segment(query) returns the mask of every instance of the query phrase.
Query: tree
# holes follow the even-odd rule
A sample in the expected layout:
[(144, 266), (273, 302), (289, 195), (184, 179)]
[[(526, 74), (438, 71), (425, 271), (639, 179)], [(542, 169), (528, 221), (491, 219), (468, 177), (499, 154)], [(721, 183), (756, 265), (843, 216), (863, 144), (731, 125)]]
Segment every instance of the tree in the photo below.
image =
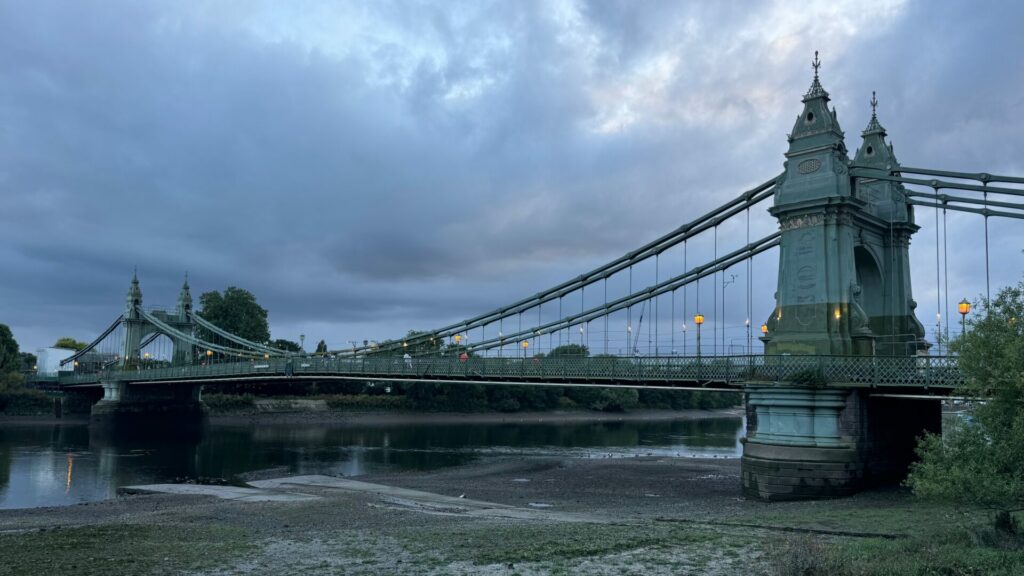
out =
[[(406, 354), (413, 356), (438, 356), (444, 345), (441, 338), (431, 337), (426, 337), (428, 333), (410, 329), (402, 340), (386, 340), (380, 343), (372, 350), (366, 354), (370, 356), (402, 356)], [(464, 345), (457, 348), (453, 346), (445, 349), (450, 353), (453, 349), (457, 354), (465, 349)], [(368, 344), (364, 341), (364, 346)]]
[(34, 371), (37, 364), (37, 357), (33, 354), (26, 352), (20, 352), (18, 356), (21, 371)]
[(271, 347), (290, 352), (301, 352), (300, 344), (286, 339), (276, 339), (268, 343)]
[(87, 347), (89, 343), (78, 341), (71, 337), (62, 337), (57, 340), (52, 347), (80, 351)]
[[(201, 309), (198, 314), (204, 319), (224, 330), (248, 340), (262, 343), (270, 339), (267, 310), (258, 304), (254, 295), (245, 289), (231, 286), (222, 293), (215, 291), (203, 293), (199, 298)], [(210, 341), (220, 339), (204, 330), (200, 330), (200, 338)]]
[(1010, 510), (1024, 505), (1024, 281), (1016, 286), (1004, 288), (992, 302), (980, 302), (978, 314), (968, 323), (966, 333), (951, 344), (951, 349), (959, 353), (959, 366), (967, 381), (958, 394), (976, 399), (972, 422), (955, 425), (943, 435), (925, 435), (917, 449), (920, 460), (912, 466), (907, 482), (916, 494), (978, 505), (1000, 510), (1004, 519)]
[(0, 324), (0, 375), (19, 370), (19, 350), (18, 345), (9, 327), (4, 324)]
[(563, 357), (585, 357), (589, 356), (589, 350), (586, 345), (574, 344), (565, 344), (553, 348), (547, 355), (548, 358)]
[(315, 354), (325, 354), (329, 351), (325, 340), (321, 339), (318, 343), (316, 347)]

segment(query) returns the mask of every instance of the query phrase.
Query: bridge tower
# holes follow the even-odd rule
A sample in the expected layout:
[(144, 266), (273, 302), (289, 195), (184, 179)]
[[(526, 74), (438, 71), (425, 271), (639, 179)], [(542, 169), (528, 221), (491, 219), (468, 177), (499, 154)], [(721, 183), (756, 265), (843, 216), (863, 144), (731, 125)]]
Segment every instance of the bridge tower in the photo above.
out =
[[(779, 221), (781, 236), (776, 306), (767, 323), (764, 353), (827, 356), (865, 355), (912, 356), (928, 350), (922, 324), (915, 318), (909, 267), (909, 240), (918, 229), (902, 185), (885, 181), (850, 178), (850, 167), (894, 169), (899, 166), (874, 109), (878, 102), (872, 97), (873, 114), (851, 163), (835, 109), (829, 109), (829, 96), (820, 83), (816, 52), (812, 85), (802, 99), (803, 109), (790, 134), (784, 174), (780, 177), (771, 212)], [(743, 488), (746, 495), (766, 500), (844, 496), (870, 484), (900, 478), (913, 457), (914, 440), (922, 431), (941, 429), (940, 402), (873, 398), (867, 390), (829, 387), (809, 373), (805, 383), (747, 387), (747, 434), (742, 461)]]
[[(201, 385), (133, 385), (123, 379), (100, 380), (104, 393), (103, 398), (92, 407), (92, 421), (105, 429), (126, 428), (133, 429), (143, 423), (148, 424), (165, 417), (174, 425), (180, 427), (190, 422), (201, 421), (205, 413), (201, 400)], [(156, 334), (163, 334), (172, 341), (171, 363), (176, 366), (194, 363), (194, 346), (183, 338), (174, 334), (192, 334), (195, 328), (191, 315), (192, 301), (187, 276), (179, 294), (177, 305), (173, 311), (154, 310), (148, 315), (174, 330), (169, 333), (152, 322), (141, 311), (142, 293), (137, 275), (134, 272), (126, 299), (122, 322), (125, 332), (120, 364), (123, 374), (139, 367), (142, 361), (140, 348)]]
[[(191, 319), (193, 303), (187, 276), (187, 274), (177, 300), (176, 313), (177, 325), (183, 329), (187, 334), (193, 334), (194, 324)], [(172, 364), (176, 366), (193, 364), (195, 357), (194, 347), (191, 343), (179, 338), (173, 338)]]
[(147, 324), (140, 314), (139, 309), (142, 303), (142, 294), (136, 270), (133, 275), (128, 293), (127, 293), (123, 318), (123, 324), (125, 328), (125, 333), (120, 363), (121, 367), (136, 365), (140, 359), (140, 347)]
[(790, 135), (784, 173), (780, 178), (771, 213), (778, 219), (782, 233), (776, 306), (767, 322), (768, 332), (763, 339), (766, 354), (865, 355), (912, 355), (928, 349), (922, 324), (915, 318), (909, 267), (909, 240), (918, 229), (900, 183), (850, 179), (850, 166), (892, 169), (899, 166), (875, 113), (863, 134), (863, 142), (851, 164), (835, 109), (829, 109), (829, 96), (820, 83), (816, 58), (814, 81), (803, 99), (804, 107)]

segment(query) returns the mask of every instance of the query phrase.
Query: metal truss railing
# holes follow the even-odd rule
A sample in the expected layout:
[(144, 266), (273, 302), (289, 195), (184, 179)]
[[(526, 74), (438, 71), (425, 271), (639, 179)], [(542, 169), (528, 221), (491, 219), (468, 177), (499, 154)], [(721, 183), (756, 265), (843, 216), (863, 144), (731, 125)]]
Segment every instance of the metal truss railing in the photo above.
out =
[(587, 383), (635, 385), (715, 385), (727, 387), (751, 384), (787, 384), (847, 387), (904, 387), (952, 389), (964, 383), (955, 356), (862, 357), (858, 356), (753, 356), (674, 357), (500, 358), (472, 357), (464, 360), (453, 356), (430, 357), (296, 358), (233, 362), (109, 372), (99, 375), (61, 376), (62, 385), (87, 384), (101, 379), (141, 382), (235, 379), (257, 380), (262, 377), (335, 377), (377, 380), (499, 381), (510, 383)]

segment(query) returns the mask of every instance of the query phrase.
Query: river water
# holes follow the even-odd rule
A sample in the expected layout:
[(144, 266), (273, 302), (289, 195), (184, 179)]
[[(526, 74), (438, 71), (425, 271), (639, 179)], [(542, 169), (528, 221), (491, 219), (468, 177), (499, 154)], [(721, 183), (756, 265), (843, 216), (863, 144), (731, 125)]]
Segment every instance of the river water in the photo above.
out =
[(181, 481), (190, 478), (222, 478), (235, 482), (238, 474), (275, 468), (283, 474), (292, 473), (356, 476), (372, 472), (435, 469), (498, 456), (548, 456), (590, 458), (653, 456), (692, 457), (739, 457), (742, 418), (729, 417), (700, 420), (675, 420), (598, 422), (372, 425), (295, 424), (207, 425), (201, 436), (184, 439), (100, 438), (85, 424), (38, 425), (22, 424), (0, 427), (0, 509), (66, 505), (113, 498), (120, 486)]

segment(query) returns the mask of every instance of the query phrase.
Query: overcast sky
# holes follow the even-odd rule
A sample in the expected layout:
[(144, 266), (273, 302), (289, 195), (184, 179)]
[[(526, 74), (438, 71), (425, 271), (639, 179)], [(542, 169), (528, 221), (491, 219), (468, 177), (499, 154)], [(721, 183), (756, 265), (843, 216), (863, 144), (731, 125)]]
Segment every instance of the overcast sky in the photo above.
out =
[[(270, 312), (272, 336), (345, 347), (350, 339), (381, 339), (458, 320), (538, 291), (618, 256), (781, 172), (787, 136), (810, 82), (813, 51), (821, 50), (823, 85), (831, 94), (852, 155), (869, 118), (871, 90), (878, 91), (879, 115), (904, 165), (1024, 176), (1024, 5), (1017, 2), (700, 2), (304, 2), (67, 2), (0, 0), (0, 323), (9, 324), (23, 349), (33, 350), (66, 335), (89, 341), (121, 311), (133, 267), (137, 265), (146, 304), (172, 306), (186, 270), (196, 293), (234, 285), (249, 289)], [(984, 291), (984, 238), (979, 217), (949, 216), (950, 300)], [(919, 319), (933, 325), (936, 303), (934, 211), (920, 210), (912, 254)], [(1018, 282), (1024, 273), (1022, 222), (991, 221), (993, 286)], [(770, 314), (777, 252), (755, 266), (754, 324)], [(746, 269), (740, 269), (724, 323), (739, 330), (745, 313)], [(755, 217), (754, 234), (764, 235), (776, 227), (761, 207)], [(727, 246), (745, 242), (740, 224), (722, 229)], [(647, 268), (633, 280), (638, 285), (654, 281)], [(674, 260), (658, 274), (682, 272)]]

